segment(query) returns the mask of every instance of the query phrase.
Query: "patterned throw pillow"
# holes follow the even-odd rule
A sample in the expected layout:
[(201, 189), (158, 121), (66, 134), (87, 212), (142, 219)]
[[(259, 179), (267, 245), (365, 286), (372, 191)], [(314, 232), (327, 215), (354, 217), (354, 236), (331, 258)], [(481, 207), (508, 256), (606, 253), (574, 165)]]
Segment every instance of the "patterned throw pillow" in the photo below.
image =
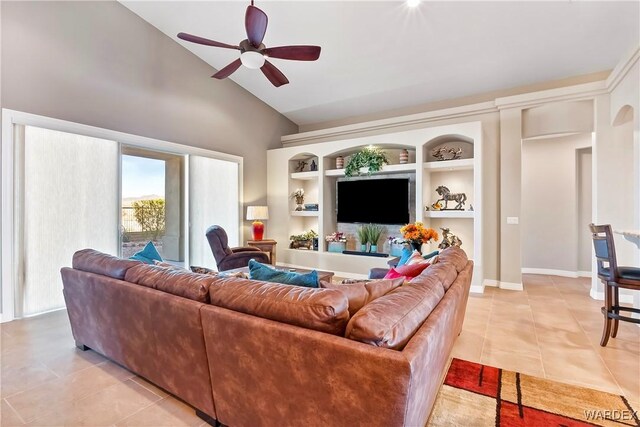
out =
[(422, 255), (419, 251), (415, 250), (407, 261), (404, 265), (405, 266), (397, 266), (398, 268), (401, 267), (408, 266), (421, 263), (427, 262), (422, 256)]
[(210, 269), (203, 267), (194, 266), (190, 266), (190, 270), (194, 273), (201, 274), (217, 276), (222, 277), (233, 277), (247, 279), (248, 275), (242, 272), (238, 272), (230, 273), (220, 272)]

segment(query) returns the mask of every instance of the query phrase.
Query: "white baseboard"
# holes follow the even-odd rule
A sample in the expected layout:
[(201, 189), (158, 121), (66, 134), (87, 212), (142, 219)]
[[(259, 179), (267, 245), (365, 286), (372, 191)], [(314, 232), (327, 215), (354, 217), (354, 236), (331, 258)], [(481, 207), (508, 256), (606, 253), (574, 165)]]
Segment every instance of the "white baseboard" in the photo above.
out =
[(581, 277), (591, 277), (591, 271), (572, 271), (552, 269), (532, 268), (522, 268), (522, 274), (531, 274), (552, 275), (564, 277), (576, 278)]
[[(627, 294), (620, 294), (619, 297), (621, 303), (629, 304), (633, 304), (634, 303), (633, 299), (633, 295)], [(598, 292), (591, 288), (590, 293), (591, 298), (597, 300), (604, 301), (604, 292)]]
[(484, 285), (472, 285), (470, 288), (470, 293), (483, 294), (484, 292)]
[(508, 282), (500, 281), (499, 286), (500, 289), (502, 289), (520, 291), (524, 290), (523, 284), (521, 283)]
[(492, 279), (485, 279), (483, 282), (483, 286), (494, 287), (507, 290), (515, 290), (522, 291), (523, 287), (522, 283), (505, 282)]
[(9, 322), (14, 320), (14, 318), (13, 317), (3, 313), (0, 313), (0, 323), (4, 323)]
[(499, 281), (492, 279), (485, 279), (483, 282), (483, 286), (487, 287), (499, 287)]

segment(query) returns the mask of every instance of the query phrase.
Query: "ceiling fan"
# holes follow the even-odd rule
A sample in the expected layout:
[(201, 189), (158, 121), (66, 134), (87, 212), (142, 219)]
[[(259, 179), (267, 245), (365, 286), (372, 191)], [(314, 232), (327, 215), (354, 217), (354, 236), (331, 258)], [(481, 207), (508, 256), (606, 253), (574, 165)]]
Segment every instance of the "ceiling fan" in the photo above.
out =
[(236, 45), (232, 45), (219, 42), (182, 32), (177, 35), (180, 39), (199, 44), (230, 49), (240, 50), (241, 54), (239, 58), (217, 72), (212, 77), (219, 79), (225, 79), (243, 65), (251, 69), (260, 69), (267, 78), (274, 86), (279, 87), (290, 82), (282, 72), (266, 59), (267, 57), (280, 59), (304, 61), (314, 61), (318, 59), (321, 51), (320, 46), (296, 45), (268, 48), (262, 43), (267, 29), (268, 17), (262, 10), (254, 6), (252, 0), (246, 11), (245, 24), (247, 38)]

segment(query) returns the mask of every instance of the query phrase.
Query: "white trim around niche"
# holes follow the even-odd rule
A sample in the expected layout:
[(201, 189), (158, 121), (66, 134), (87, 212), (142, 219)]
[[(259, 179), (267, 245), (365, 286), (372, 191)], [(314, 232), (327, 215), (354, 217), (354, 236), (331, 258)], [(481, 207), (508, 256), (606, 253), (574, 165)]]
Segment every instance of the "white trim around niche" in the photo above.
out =
[[(244, 241), (243, 212), (243, 157), (215, 151), (121, 132), (18, 111), (7, 109), (2, 109), (2, 127), (1, 162), (0, 167), (2, 172), (0, 191), (1, 211), (0, 240), (0, 255), (2, 253), (0, 283), (2, 300), (0, 318), (0, 323), (14, 320), (14, 308), (13, 281), (15, 269), (14, 250), (14, 194), (14, 125), (20, 125), (31, 126), (115, 141), (121, 144), (157, 151), (163, 151), (183, 155), (194, 155), (232, 162), (238, 164), (239, 217), (238, 221), (240, 242)], [(185, 244), (188, 249), (188, 233), (187, 231)], [(189, 201), (187, 193), (185, 200)]]

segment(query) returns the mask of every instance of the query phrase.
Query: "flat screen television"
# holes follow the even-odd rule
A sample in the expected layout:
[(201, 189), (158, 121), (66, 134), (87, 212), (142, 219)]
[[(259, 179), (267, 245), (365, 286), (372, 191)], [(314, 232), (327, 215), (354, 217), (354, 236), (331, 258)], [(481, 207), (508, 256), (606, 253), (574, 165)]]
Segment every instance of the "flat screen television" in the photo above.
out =
[(410, 186), (408, 178), (385, 178), (381, 179), (368, 179), (341, 181), (337, 181), (337, 222), (348, 223), (400, 224), (405, 224), (409, 222), (409, 199)]

